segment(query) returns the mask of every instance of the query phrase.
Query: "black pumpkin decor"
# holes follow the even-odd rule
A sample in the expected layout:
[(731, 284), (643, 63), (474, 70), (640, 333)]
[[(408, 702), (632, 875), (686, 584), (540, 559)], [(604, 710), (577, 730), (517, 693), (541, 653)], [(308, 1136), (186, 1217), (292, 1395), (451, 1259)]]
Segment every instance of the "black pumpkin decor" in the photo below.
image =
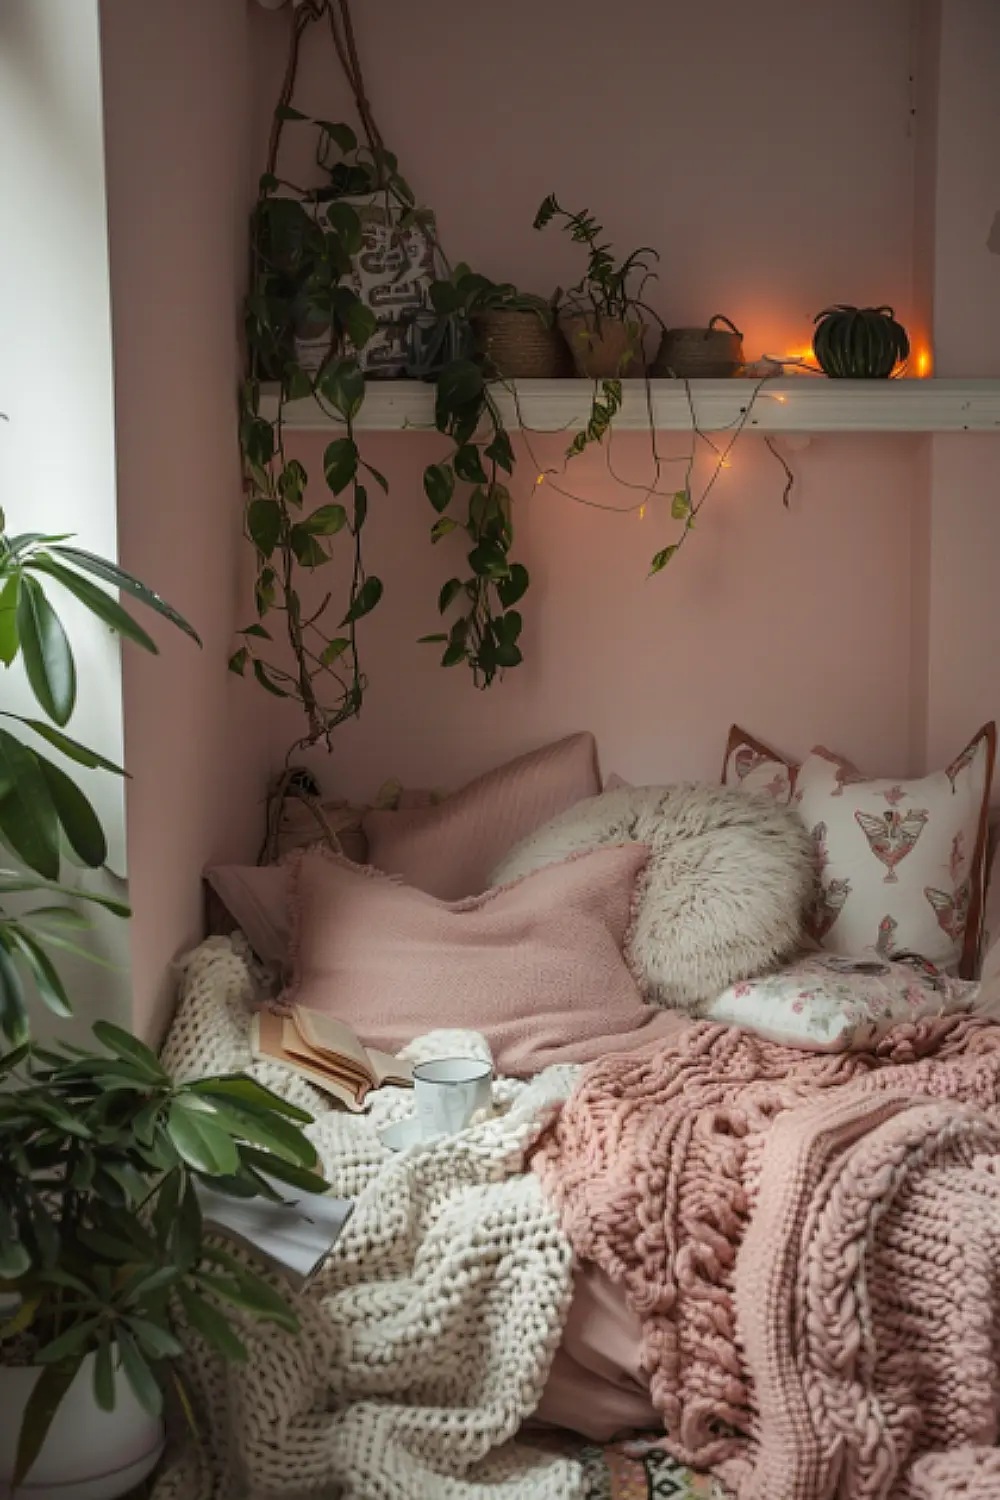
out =
[(816, 316), (813, 349), (818, 365), (828, 377), (855, 379), (889, 378), (898, 363), (906, 360), (910, 351), (909, 339), (903, 326), (895, 320), (892, 307), (860, 308), (847, 305), (838, 305), (826, 309)]

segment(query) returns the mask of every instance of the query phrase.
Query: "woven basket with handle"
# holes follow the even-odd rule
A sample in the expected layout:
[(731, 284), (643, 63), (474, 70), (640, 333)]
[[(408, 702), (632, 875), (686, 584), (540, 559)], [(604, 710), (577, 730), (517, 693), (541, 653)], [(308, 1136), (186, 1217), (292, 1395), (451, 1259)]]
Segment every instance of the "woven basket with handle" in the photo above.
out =
[(500, 377), (511, 379), (543, 379), (566, 378), (573, 374), (573, 361), (564, 339), (558, 328), (547, 324), (534, 312), (524, 310), (496, 309), (475, 314), (471, 320), (474, 331), (476, 351), (489, 360)]
[[(722, 315), (715, 315), (705, 328), (679, 328), (665, 330), (651, 374), (660, 377), (693, 378), (731, 378), (738, 374), (744, 363), (742, 335), (732, 322)], [(721, 322), (726, 328), (716, 328)]]

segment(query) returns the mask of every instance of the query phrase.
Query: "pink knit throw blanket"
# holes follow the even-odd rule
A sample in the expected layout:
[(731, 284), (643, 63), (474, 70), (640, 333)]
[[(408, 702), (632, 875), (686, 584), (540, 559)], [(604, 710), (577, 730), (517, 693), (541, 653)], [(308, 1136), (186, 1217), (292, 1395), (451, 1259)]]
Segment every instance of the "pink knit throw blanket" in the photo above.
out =
[(831, 1055), (798, 1053), (742, 1032), (703, 1023), (645, 1056), (613, 1056), (587, 1069), (533, 1162), (576, 1250), (622, 1284), (643, 1325), (643, 1363), (666, 1428), (665, 1446), (685, 1462), (713, 1470), (744, 1500), (942, 1500), (955, 1496), (1000, 1500), (1000, 1460), (990, 1447), (997, 1440), (1000, 1379), (1000, 1026), (965, 1018), (897, 1028), (874, 1053)]

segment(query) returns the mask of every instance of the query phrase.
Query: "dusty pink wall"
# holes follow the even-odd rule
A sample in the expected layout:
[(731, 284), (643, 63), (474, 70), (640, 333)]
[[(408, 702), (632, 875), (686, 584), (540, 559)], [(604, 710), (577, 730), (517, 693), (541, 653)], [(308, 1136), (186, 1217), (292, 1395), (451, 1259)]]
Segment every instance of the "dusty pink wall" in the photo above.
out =
[(1000, 155), (1000, 106), (997, 83), (1000, 72), (1000, 7), (992, 0), (948, 0), (942, 11), (940, 52), (937, 164), (934, 312), (937, 373), (943, 376), (1000, 376), (1000, 182), (996, 168)]
[[(947, 376), (997, 376), (1000, 372), (1000, 191), (995, 164), (1000, 156), (1000, 9), (990, 0), (948, 0), (941, 9), (936, 124), (936, 228), (933, 263), (933, 294), (937, 373)], [(929, 442), (927, 665), (927, 755), (932, 764), (948, 756), (979, 723), (1000, 713), (1000, 621), (996, 581), (1000, 544), (1000, 436), (935, 435)]]
[[(544, 293), (575, 278), (580, 263), (564, 238), (530, 229), (537, 202), (553, 189), (572, 207), (590, 206), (620, 247), (649, 241), (664, 255), (653, 300), (668, 322), (693, 322), (725, 310), (744, 328), (749, 355), (807, 343), (813, 313), (833, 300), (890, 301), (907, 317), (913, 302), (914, 145), (909, 78), (915, 42), (909, 0), (736, 3), (724, 0), (682, 7), (621, 0), (610, 29), (607, 8), (588, 0), (572, 6), (513, 0), (501, 14), (457, 0), (436, 0), (432, 13), (405, 0), (386, 0), (357, 14), (369, 88), (381, 126), (421, 199), (433, 204), (450, 255)], [(328, 787), (365, 796), (386, 776), (445, 786), (548, 737), (586, 725), (598, 732), (605, 767), (639, 779), (716, 775), (732, 718), (796, 752), (823, 738), (872, 766), (908, 769), (924, 738), (917, 698), (923, 675), (913, 660), (914, 493), (923, 476), (913, 440), (826, 438), (790, 458), (800, 480), (790, 514), (781, 509), (781, 470), (757, 439), (741, 442), (691, 545), (666, 576), (644, 582), (649, 555), (672, 536), (668, 502), (657, 502), (641, 524), (570, 504), (545, 487), (531, 496), (532, 462), (519, 468), (518, 550), (535, 578), (524, 608), (526, 664), (493, 693), (476, 695), (462, 670), (443, 672), (414, 638), (435, 627), (435, 593), (461, 554), (426, 544), (431, 514), (420, 487), (421, 465), (442, 446), (433, 437), (382, 436), (367, 447), (393, 485), (370, 521), (369, 564), (386, 579), (386, 601), (364, 629), (365, 666), (373, 682), (363, 721), (342, 731), (336, 757), (315, 762)], [(313, 38), (306, 51), (298, 104), (328, 117), (351, 114), (327, 38)], [(260, 151), (283, 63), (283, 16), (255, 16), (257, 147)], [(598, 455), (573, 468), (572, 485), (591, 500), (628, 504)], [(296, 724), (279, 710), (272, 717), (272, 755), (282, 754)], [(310, 164), (292, 131), (286, 166), (305, 181)], [(301, 451), (316, 472), (321, 445), (309, 439)]]
[[(912, 517), (910, 498), (919, 477), (917, 448), (908, 438), (817, 439), (805, 453), (791, 455), (800, 480), (789, 512), (781, 508), (780, 470), (760, 439), (748, 438), (737, 448), (686, 551), (663, 576), (645, 581), (650, 554), (670, 536), (669, 502), (653, 502), (644, 520), (609, 515), (563, 500), (545, 484), (519, 506), (517, 552), (532, 573), (533, 587), (524, 602), (526, 663), (488, 694), (476, 693), (463, 669), (438, 669), (433, 647), (416, 645), (417, 636), (434, 630), (439, 585), (462, 564), (461, 548), (427, 543), (432, 514), (419, 486), (420, 466), (441, 448), (434, 436), (383, 437), (368, 440), (364, 449), (390, 479), (390, 499), (372, 510), (367, 543), (369, 566), (384, 578), (387, 596), (364, 630), (364, 666), (373, 681), (362, 721), (341, 730), (334, 760), (318, 756), (314, 765), (329, 789), (364, 796), (390, 775), (414, 785), (454, 785), (487, 765), (569, 730), (589, 726), (598, 733), (604, 767), (632, 778), (655, 780), (716, 775), (729, 722), (736, 719), (788, 751), (807, 750), (817, 739), (836, 745), (865, 763), (905, 771), (910, 767)], [(606, 474), (599, 454), (576, 469), (581, 492), (608, 493)], [(274, 753), (283, 750), (297, 726), (279, 707), (273, 717)], [(637, 444), (619, 441), (614, 452), (619, 472), (639, 474)], [(312, 471), (320, 470), (321, 441), (308, 439), (295, 448)], [(536, 458), (554, 457), (552, 446), (535, 441)]]
[(129, 877), (133, 909), (133, 1025), (142, 1034), (161, 1031), (171, 998), (170, 959), (201, 936), (201, 868), (213, 856), (247, 857), (255, 850), (267, 753), (264, 732), (255, 726), (260, 705), (226, 674), (244, 555), (240, 532), (240, 487), (235, 430), (238, 306), (245, 265), (248, 67), (245, 0), (104, 0), (102, 15), (116, 391), (121, 562), (173, 601), (197, 625), (206, 646), (201, 654), (169, 628), (154, 629), (163, 651), (157, 660), (126, 646), (124, 671), (126, 760), (132, 775), (127, 804)]
[[(431, 9), (405, 0), (354, 7), (370, 96), (381, 124), (419, 198), (435, 207), (445, 249), (486, 273), (546, 294), (577, 279), (581, 265), (575, 249), (553, 231), (536, 235), (530, 226), (539, 201), (552, 190), (571, 208), (590, 206), (619, 248), (651, 243), (662, 255), (659, 286), (650, 287), (650, 301), (673, 324), (698, 323), (723, 310), (745, 330), (749, 355), (808, 343), (814, 313), (832, 301), (890, 302), (910, 314), (913, 151), (909, 74), (912, 67), (911, 0), (756, 0), (700, 0), (697, 5), (618, 0), (611, 10), (602, 0), (509, 0), (500, 8), (458, 0), (435, 0)], [(303, 109), (339, 119), (351, 109), (328, 37), (313, 35), (305, 50), (298, 101)], [(287, 12), (255, 14), (257, 140), (260, 153), (283, 69)], [(287, 163), (302, 177), (308, 169), (290, 131)]]

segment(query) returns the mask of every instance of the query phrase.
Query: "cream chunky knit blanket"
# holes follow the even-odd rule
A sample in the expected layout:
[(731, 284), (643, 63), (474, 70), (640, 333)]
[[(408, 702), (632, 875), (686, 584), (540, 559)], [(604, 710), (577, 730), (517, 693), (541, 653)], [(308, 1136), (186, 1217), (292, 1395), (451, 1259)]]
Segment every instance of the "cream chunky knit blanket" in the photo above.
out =
[[(175, 1076), (244, 1070), (316, 1115), (310, 1131), (335, 1194), (356, 1199), (356, 1208), (325, 1266), (296, 1303), (303, 1329), (297, 1338), (249, 1321), (240, 1329), (251, 1355), (246, 1365), (225, 1364), (188, 1333), (188, 1374), (208, 1439), (204, 1452), (182, 1451), (156, 1488), (156, 1500), (243, 1500), (340, 1495), (350, 1500), (580, 1500), (583, 1482), (577, 1463), (520, 1446), (511, 1440), (541, 1394), (571, 1296), (571, 1249), (524, 1158), (573, 1082), (574, 1070), (553, 1068), (529, 1084), (501, 1081), (495, 1086), (497, 1117), (454, 1138), (394, 1155), (380, 1143), (377, 1127), (410, 1111), (410, 1095), (392, 1091), (375, 1099), (370, 1115), (355, 1117), (331, 1109), (325, 1096), (278, 1066), (252, 1063), (247, 1036), (255, 979), (237, 944), (214, 938), (187, 960), (181, 1005), (163, 1056)], [(436, 1033), (422, 1055), (482, 1053), (486, 1044), (472, 1033)]]
[(799, 1054), (741, 1032), (704, 1024), (647, 1058), (613, 1057), (589, 1069), (535, 1159), (535, 1168), (557, 1205), (575, 1249), (622, 1283), (643, 1322), (644, 1362), (667, 1430), (666, 1447), (683, 1461), (712, 1469), (745, 1500), (1000, 1500), (1000, 1452), (996, 1451), (1000, 1391), (1000, 1026), (962, 1019), (896, 1029), (874, 1056)]

